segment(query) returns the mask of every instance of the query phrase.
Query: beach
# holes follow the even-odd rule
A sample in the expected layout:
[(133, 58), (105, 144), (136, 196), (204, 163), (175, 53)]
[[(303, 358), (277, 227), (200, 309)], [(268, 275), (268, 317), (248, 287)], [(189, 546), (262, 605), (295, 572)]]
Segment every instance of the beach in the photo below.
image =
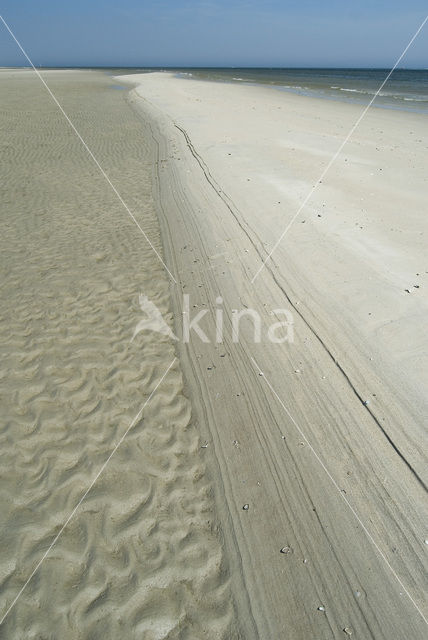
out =
[[(428, 269), (426, 254), (426, 115), (370, 108), (328, 170), (322, 174), (363, 112), (363, 106), (290, 94), (273, 88), (179, 78), (169, 72), (111, 76), (99, 71), (51, 71), (43, 76), (134, 217), (134, 221), (33, 72), (3, 71), (4, 181), (2, 320), (5, 419), (2, 423), (2, 528), (1, 587), (4, 615), (123, 434), (125, 438), (0, 627), (0, 637), (131, 638), (210, 638), (239, 639), (424, 638), (426, 633), (426, 421)], [(163, 333), (137, 325), (148, 314), (140, 295), (154, 304), (166, 322)], [(187, 330), (198, 313), (201, 331)]]
[[(218, 509), (235, 543), (233, 573), (242, 575), (260, 637), (342, 637), (346, 627), (358, 637), (390, 637), (423, 636), (425, 530), (423, 522), (426, 479), (423, 418), (427, 408), (423, 388), (426, 383), (425, 311), (427, 302), (424, 203), (425, 184), (423, 156), (427, 147), (424, 116), (381, 110), (369, 111), (330, 171), (254, 282), (258, 269), (362, 111), (362, 107), (293, 96), (265, 88), (184, 80), (165, 74), (141, 75), (131, 100), (148, 117), (160, 147), (157, 174), (165, 255), (183, 290), (173, 289), (173, 305), (180, 323), (184, 290), (197, 308), (210, 308), (202, 323), (207, 334), (215, 335), (215, 311), (221, 296), (226, 328), (223, 344), (204, 343), (197, 338), (178, 349), (195, 411), (208, 442), (207, 456), (216, 488)], [(257, 309), (268, 328), (275, 309), (288, 309), (294, 316), (294, 343), (255, 343), (251, 322), (244, 326), (238, 345), (231, 340), (230, 323), (234, 310)], [(284, 546), (293, 551), (281, 555)]]

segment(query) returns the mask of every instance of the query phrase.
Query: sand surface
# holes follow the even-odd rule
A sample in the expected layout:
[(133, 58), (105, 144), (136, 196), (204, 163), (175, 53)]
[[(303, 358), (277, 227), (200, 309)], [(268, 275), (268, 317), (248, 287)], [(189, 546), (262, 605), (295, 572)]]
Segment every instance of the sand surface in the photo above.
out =
[[(171, 278), (33, 72), (0, 72), (2, 149), (1, 283), (2, 413), (1, 425), (0, 552), (1, 638), (86, 638), (294, 640), (344, 638), (419, 640), (426, 637), (426, 441), (425, 437), (427, 366), (426, 331), (428, 263), (426, 257), (426, 117), (372, 109), (254, 283), (250, 281), (362, 110), (357, 106), (300, 97), (269, 89), (176, 79), (165, 73), (116, 78), (94, 71), (45, 71), (45, 78), (171, 272)], [(145, 328), (139, 295), (147, 296), (180, 338), (184, 316), (208, 310), (200, 324), (210, 341), (204, 344), (193, 332), (189, 344)], [(10, 611), (11, 605), (135, 416), (140, 416)], [(272, 322), (282, 320), (278, 308), (293, 313), (294, 343), (274, 344), (265, 337)], [(243, 319), (238, 343), (232, 340), (232, 315), (249, 307), (258, 312), (262, 322), (262, 343), (255, 344), (251, 321)], [(214, 340), (219, 309), (223, 318), (222, 343)], [(189, 294), (189, 308), (183, 307), (183, 293)]]
[[(165, 270), (33, 72), (4, 71), (0, 74), (1, 112), (1, 303), (0, 548), (0, 613), (7, 616), (0, 626), (1, 639), (90, 639), (233, 638), (238, 632), (228, 569), (222, 548), (198, 429), (192, 419), (190, 403), (183, 394), (182, 376), (171, 338), (144, 330), (132, 335), (144, 315), (139, 306), (139, 293), (147, 295), (170, 322), (169, 285)], [(44, 77), (159, 252), (162, 248), (152, 195), (151, 176), (152, 142), (143, 129), (140, 117), (126, 104), (126, 91), (112, 90), (116, 83), (102, 72), (47, 72)], [(155, 388), (154, 395), (11, 610), (8, 609), (115, 446)], [(169, 365), (169, 373), (156, 390)]]
[[(195, 334), (189, 344), (177, 344), (186, 385), (202, 437), (208, 441), (205, 456), (212, 480), (239, 618), (247, 623), (244, 638), (330, 639), (346, 637), (387, 639), (426, 638), (426, 486), (427, 482), (425, 437), (427, 365), (426, 331), (428, 268), (426, 248), (426, 117), (406, 113), (371, 109), (254, 284), (252, 278), (359, 115), (363, 107), (296, 96), (272, 89), (177, 79), (164, 73), (119, 78), (121, 82), (140, 83), (128, 97), (159, 145), (155, 174), (162, 235), (167, 264), (180, 285), (171, 284), (176, 331), (179, 335), (184, 311), (182, 293), (190, 294), (190, 312), (210, 310), (201, 323), (211, 342), (205, 344)], [(294, 344), (272, 344), (265, 337), (278, 309), (286, 308), (294, 316)], [(232, 314), (249, 306), (261, 315), (264, 334), (263, 343), (255, 345), (251, 322), (243, 322), (238, 344), (231, 337)], [(215, 343), (215, 312), (220, 306), (224, 314), (223, 343)]]

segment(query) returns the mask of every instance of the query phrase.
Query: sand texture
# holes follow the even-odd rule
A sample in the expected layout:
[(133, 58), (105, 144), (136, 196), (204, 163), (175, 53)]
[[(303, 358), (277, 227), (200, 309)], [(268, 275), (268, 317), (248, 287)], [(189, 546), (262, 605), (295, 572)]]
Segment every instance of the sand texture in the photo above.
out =
[[(33, 72), (4, 72), (0, 73), (2, 146), (1, 285), (1, 396), (0, 575), (1, 615), (5, 613), (120, 438), (172, 363), (171, 369), (1, 626), (0, 637), (14, 640), (84, 638), (192, 639), (241, 637), (230, 586), (230, 572), (225, 561), (199, 431), (194, 422), (189, 401), (183, 395), (182, 375), (170, 337), (143, 330), (130, 341), (142, 316), (138, 294), (145, 294), (155, 303), (167, 321), (171, 321), (168, 278), (163, 267)], [(140, 117), (126, 103), (126, 92), (110, 88), (116, 83), (105, 73), (77, 72), (46, 72), (46, 80), (159, 252), (163, 252), (151, 189), (152, 141), (145, 136)]]
[[(372, 109), (254, 284), (254, 275), (362, 110), (358, 106), (305, 98), (270, 89), (177, 79), (165, 73), (141, 75), (128, 100), (142, 116), (159, 146), (155, 172), (165, 257), (180, 286), (171, 286), (176, 332), (181, 330), (184, 292), (190, 294), (191, 310), (209, 309), (201, 325), (212, 340), (205, 344), (195, 335), (189, 344), (178, 344), (186, 385), (203, 438), (207, 438), (206, 460), (213, 480), (235, 600), (242, 619), (254, 621), (246, 638), (301, 640), (311, 638), (418, 639), (426, 638), (426, 449), (423, 428), (428, 406), (424, 391), (427, 380), (426, 317), (428, 307), (426, 245), (426, 117), (397, 112)], [(233, 312), (250, 306), (261, 314), (264, 333), (279, 308), (294, 313), (294, 344), (254, 343), (251, 322), (243, 323), (239, 344), (231, 340), (231, 325)], [(214, 320), (219, 295), (224, 316), (224, 342), (216, 344)]]

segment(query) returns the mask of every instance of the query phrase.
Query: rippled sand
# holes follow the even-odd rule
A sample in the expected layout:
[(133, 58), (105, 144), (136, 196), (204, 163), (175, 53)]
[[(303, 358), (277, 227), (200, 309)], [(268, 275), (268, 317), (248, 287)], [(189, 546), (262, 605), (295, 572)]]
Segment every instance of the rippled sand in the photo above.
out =
[[(33, 72), (5, 72), (0, 73), (2, 146), (1, 286), (2, 414), (0, 429), (1, 480), (0, 577), (1, 615), (8, 614), (0, 628), (0, 638), (121, 638), (238, 638), (227, 568), (222, 554), (198, 430), (192, 420), (190, 403), (183, 394), (182, 376), (177, 360), (58, 540), (9, 613), (9, 607), (127, 428), (176, 356), (170, 339), (144, 330), (131, 342), (135, 327), (143, 316), (138, 304), (139, 293), (147, 294), (169, 320), (169, 283), (163, 267)], [(46, 72), (48, 83), (158, 251), (162, 250), (152, 199), (150, 173), (150, 140), (144, 137), (139, 118), (126, 103), (126, 91), (112, 90), (113, 81), (104, 73), (88, 72)]]

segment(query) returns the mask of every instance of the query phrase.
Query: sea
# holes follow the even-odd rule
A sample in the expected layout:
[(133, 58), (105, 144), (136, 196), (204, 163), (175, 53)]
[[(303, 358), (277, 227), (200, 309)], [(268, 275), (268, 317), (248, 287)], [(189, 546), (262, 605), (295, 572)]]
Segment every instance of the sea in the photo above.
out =
[(307, 96), (367, 105), (376, 96), (372, 107), (413, 111), (428, 114), (428, 69), (395, 69), (385, 84), (390, 69), (306, 68), (198, 68), (164, 68), (116, 69), (115, 73), (138, 73), (154, 71), (174, 72), (178, 77), (221, 82), (271, 86), (274, 89)]

